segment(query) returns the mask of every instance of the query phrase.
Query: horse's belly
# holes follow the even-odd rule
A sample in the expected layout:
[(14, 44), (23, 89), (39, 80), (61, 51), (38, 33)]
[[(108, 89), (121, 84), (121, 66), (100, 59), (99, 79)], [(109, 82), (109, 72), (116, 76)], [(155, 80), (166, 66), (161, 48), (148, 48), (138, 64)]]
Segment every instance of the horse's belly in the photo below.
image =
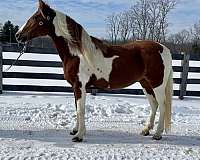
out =
[(134, 78), (134, 77), (130, 79), (130, 77), (126, 78), (128, 79), (124, 78), (125, 79), (120, 78), (112, 80), (111, 80), (109, 84), (111, 85), (109, 87), (112, 89), (118, 89), (127, 87), (133, 84), (138, 81), (140, 80), (136, 78)]

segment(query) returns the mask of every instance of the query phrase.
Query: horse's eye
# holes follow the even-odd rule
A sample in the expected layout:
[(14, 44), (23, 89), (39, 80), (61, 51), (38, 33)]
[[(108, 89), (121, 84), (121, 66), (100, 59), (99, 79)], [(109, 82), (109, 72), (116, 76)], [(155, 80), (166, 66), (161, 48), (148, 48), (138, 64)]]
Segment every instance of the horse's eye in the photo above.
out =
[(44, 24), (43, 23), (41, 20), (39, 23), (40, 26)]
[(50, 16), (47, 16), (47, 20), (49, 21), (50, 20)]

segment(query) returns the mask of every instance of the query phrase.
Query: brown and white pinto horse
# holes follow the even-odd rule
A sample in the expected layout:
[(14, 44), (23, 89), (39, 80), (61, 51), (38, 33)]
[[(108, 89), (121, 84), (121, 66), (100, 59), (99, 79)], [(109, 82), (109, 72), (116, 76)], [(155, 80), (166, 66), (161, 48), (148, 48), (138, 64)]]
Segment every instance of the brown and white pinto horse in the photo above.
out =
[(84, 117), (85, 113), (86, 88), (90, 86), (94, 86), (105, 89), (114, 89), (126, 87), (136, 82), (140, 82), (149, 101), (151, 108), (150, 118), (148, 119), (145, 127), (142, 131), (142, 135), (149, 135), (149, 130), (153, 129), (155, 116), (158, 107), (159, 105), (160, 114), (159, 121), (156, 132), (152, 138), (158, 140), (162, 138), (163, 129), (170, 129), (171, 120), (172, 83), (172, 60), (170, 52), (166, 47), (158, 43), (149, 41), (139, 41), (133, 42), (123, 45), (109, 45), (96, 38), (89, 36), (82, 26), (69, 17), (60, 12), (50, 8), (46, 3), (41, 0), (39, 0), (39, 6), (37, 11), (33, 15), (20, 29), (15, 36), (19, 42), (25, 42), (33, 38), (41, 36), (49, 35), (54, 42), (62, 61), (65, 79), (72, 85), (74, 91), (77, 115), (77, 123), (71, 134), (74, 134), (73, 142), (81, 142), (86, 131), (85, 126), (85, 121)]

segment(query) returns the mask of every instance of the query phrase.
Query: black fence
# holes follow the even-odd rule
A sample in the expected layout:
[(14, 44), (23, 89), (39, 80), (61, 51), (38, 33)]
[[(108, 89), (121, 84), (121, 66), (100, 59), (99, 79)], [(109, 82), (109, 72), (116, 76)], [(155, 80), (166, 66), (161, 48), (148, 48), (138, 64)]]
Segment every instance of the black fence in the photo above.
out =
[[(0, 45), (0, 91), (6, 90), (9, 91), (31, 91), (54, 92), (72, 92), (72, 87), (56, 86), (47, 86), (25, 85), (4, 85), (2, 79), (5, 78), (12, 78), (35, 79), (43, 79), (60, 80), (64, 80), (63, 74), (39, 73), (33, 73), (11, 72), (2, 72), (3, 65), (10, 65), (15, 61), (11, 59), (2, 59), (2, 52), (19, 52), (19, 47), (16, 45), (8, 46), (4, 45)], [(196, 61), (200, 61), (200, 55), (196, 54), (197, 55), (187, 54), (182, 55), (180, 54), (172, 54), (173, 60), (181, 60), (182, 62), (181, 66), (173, 66), (174, 72), (178, 72), (182, 74), (180, 78), (174, 78), (174, 83), (179, 85), (179, 89), (174, 91), (174, 95), (179, 96), (181, 100), (186, 96), (200, 96), (200, 91), (187, 91), (187, 84), (200, 84), (200, 79), (188, 79), (188, 73), (191, 72), (196, 73), (200, 73), (200, 67), (189, 67), (189, 61), (191, 60)], [(20, 60), (15, 63), (15, 66), (21, 66), (42, 67), (62, 67), (61, 62), (43, 61)], [(96, 93), (94, 92), (102, 93), (123, 94), (127, 94), (142, 95), (143, 91), (140, 89), (131, 89), (109, 90), (105, 90), (90, 88), (88, 92)], [(37, 48), (29, 47), (26, 52), (37, 54), (57, 54), (56, 49), (52, 48)]]

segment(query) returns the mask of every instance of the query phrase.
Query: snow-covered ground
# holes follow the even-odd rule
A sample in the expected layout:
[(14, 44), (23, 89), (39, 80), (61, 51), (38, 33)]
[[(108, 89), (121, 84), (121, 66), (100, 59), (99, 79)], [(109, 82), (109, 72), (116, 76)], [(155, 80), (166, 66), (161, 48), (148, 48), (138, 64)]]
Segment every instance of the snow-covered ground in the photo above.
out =
[[(69, 93), (55, 93), (17, 92), (4, 92), (0, 97), (0, 159), (5, 160), (9, 159), (18, 160), (42, 160), (46, 159), (51, 160), (73, 159), (98, 160), (105, 160), (160, 159), (172, 159), (176, 160), (189, 159), (200, 159), (200, 98), (191, 97), (181, 101), (174, 97), (173, 102), (172, 129), (171, 133), (165, 134), (161, 141), (152, 140), (152, 136), (144, 137), (139, 134), (142, 129), (149, 114), (149, 104), (144, 96), (124, 95), (112, 95), (98, 94), (98, 96), (92, 96), (88, 94), (86, 105), (86, 121), (87, 133), (83, 143), (74, 143), (71, 141), (72, 137), (69, 133), (75, 123), (75, 111), (73, 95)], [(2, 83), (14, 85), (24, 84), (28, 85), (63, 86), (69, 85), (63, 80), (44, 80), (4, 78)], [(9, 72), (59, 73), (63, 73), (62, 68), (28, 67), (13, 66)], [(28, 60), (37, 60), (60, 61), (58, 55), (52, 55), (30, 54), (26, 53), (19, 59)], [(4, 52), (3, 57), (9, 59), (15, 59), (19, 53)], [(200, 73), (189, 73), (189, 78), (200, 79)], [(188, 90), (199, 90), (200, 85), (188, 85)], [(200, 67), (199, 62), (191, 61), (190, 66)], [(128, 88), (141, 88), (139, 84), (137, 83)], [(180, 61), (173, 61), (173, 65), (180, 66)], [(179, 78), (181, 73), (174, 73), (174, 78)], [(179, 88), (178, 84), (174, 84), (175, 89)], [(5, 69), (9, 66), (4, 66), (4, 71)]]
[(100, 159), (106, 160), (147, 159), (200, 159), (200, 106), (200, 99), (196, 98), (186, 98), (183, 102), (174, 97), (173, 101), (173, 120), (172, 131), (168, 134), (164, 134), (163, 139), (160, 141), (151, 140), (151, 136), (144, 137), (139, 134), (149, 113), (148, 103), (145, 97), (141, 96), (121, 95), (103, 95), (93, 96), (88, 94), (86, 105), (86, 121), (87, 133), (83, 143), (72, 143), (69, 133), (75, 122), (75, 111), (73, 95), (66, 93), (53, 94), (49, 93), (7, 92), (0, 96), (0, 159), (31, 159), (72, 159), (83, 159), (87, 160)]

